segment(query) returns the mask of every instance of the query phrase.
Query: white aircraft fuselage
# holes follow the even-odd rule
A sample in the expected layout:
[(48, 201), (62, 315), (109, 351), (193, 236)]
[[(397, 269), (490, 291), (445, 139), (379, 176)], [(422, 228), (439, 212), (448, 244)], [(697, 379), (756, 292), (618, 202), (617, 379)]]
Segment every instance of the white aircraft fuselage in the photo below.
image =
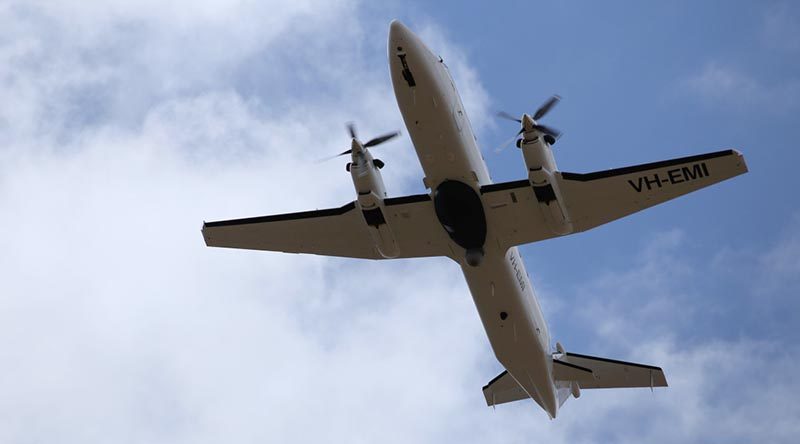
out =
[[(480, 187), (492, 183), (486, 166), (454, 82), (443, 60), (432, 53), (420, 39), (399, 21), (393, 21), (390, 28), (388, 49), (393, 86), (398, 104), (425, 175), (424, 183), (431, 189), (435, 202), (437, 194), (445, 194), (453, 200), (464, 201), (471, 192), (480, 204)], [(464, 250), (453, 252), (461, 266), (482, 322), (497, 359), (532, 398), (539, 401), (552, 419), (557, 415), (558, 404), (552, 372), (549, 331), (517, 247), (502, 249), (494, 242), (481, 242), (483, 255), (479, 267), (468, 264), (465, 255), (470, 246), (469, 239), (464, 239)], [(460, 219), (474, 217), (483, 219), (483, 212), (459, 215)], [(492, 238), (492, 226), (485, 226), (486, 238)], [(486, 223), (479, 220), (474, 224)]]

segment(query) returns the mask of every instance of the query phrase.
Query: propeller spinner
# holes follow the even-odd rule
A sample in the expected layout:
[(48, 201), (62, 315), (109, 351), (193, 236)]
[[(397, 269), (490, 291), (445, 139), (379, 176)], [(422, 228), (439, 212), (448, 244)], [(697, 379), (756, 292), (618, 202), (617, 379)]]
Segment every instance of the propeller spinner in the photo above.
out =
[[(559, 139), (562, 133), (558, 130), (549, 126), (541, 124), (538, 121), (551, 111), (554, 106), (562, 99), (557, 95), (553, 95), (539, 107), (533, 115), (523, 114), (522, 118), (518, 118), (506, 112), (502, 111), (498, 112), (499, 117), (516, 122), (521, 124), (521, 129), (517, 133), (512, 140), (516, 139), (523, 133), (535, 130), (544, 134), (548, 143), (552, 145)], [(507, 142), (495, 151), (499, 151), (510, 142)]]
[[(387, 133), (369, 140), (365, 143), (363, 143), (359, 140), (354, 123), (350, 122), (347, 125), (347, 129), (351, 139), (351, 148), (338, 154), (321, 159), (317, 162), (324, 162), (344, 155), (351, 154), (355, 151), (356, 153), (363, 152), (364, 149), (374, 147), (384, 143), (400, 135), (398, 131)], [(378, 168), (382, 168), (385, 164), (377, 158), (374, 161)]]
[(347, 128), (352, 140), (352, 148), (337, 155), (336, 157), (352, 153), (354, 149), (359, 149), (356, 147), (367, 148), (374, 147), (392, 139), (400, 135), (398, 131), (388, 133), (374, 138), (362, 144), (358, 138), (354, 124), (351, 122), (347, 124)]

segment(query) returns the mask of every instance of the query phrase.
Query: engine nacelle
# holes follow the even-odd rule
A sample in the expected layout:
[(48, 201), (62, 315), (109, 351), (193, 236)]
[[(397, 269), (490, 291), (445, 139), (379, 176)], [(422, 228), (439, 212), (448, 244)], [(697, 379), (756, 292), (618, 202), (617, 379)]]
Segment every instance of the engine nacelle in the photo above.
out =
[(399, 249), (394, 234), (385, 217), (384, 199), (386, 195), (384, 184), (379, 167), (382, 163), (374, 160), (368, 151), (364, 150), (353, 153), (353, 161), (349, 164), (349, 168), (355, 189), (358, 195), (357, 204), (362, 213), (373, 243), (384, 258), (396, 258), (399, 254)]
[(362, 194), (373, 193), (381, 199), (386, 198), (386, 192), (380, 169), (383, 164), (380, 160), (375, 160), (367, 150), (353, 153), (353, 161), (349, 163), (347, 168), (351, 175), (356, 192), (360, 195)]
[(520, 145), (528, 170), (529, 181), (535, 193), (542, 214), (549, 228), (556, 234), (564, 235), (573, 232), (573, 228), (564, 200), (554, 176), (554, 172), (558, 170), (549, 144), (538, 131), (526, 132)]

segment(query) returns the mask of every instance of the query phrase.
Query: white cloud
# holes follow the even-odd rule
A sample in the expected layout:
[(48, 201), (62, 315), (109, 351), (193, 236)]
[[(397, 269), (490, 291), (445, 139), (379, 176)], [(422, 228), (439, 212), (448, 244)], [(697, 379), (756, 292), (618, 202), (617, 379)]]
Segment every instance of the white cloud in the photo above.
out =
[(708, 102), (736, 107), (743, 110), (747, 110), (755, 107), (772, 109), (782, 111), (794, 109), (800, 96), (800, 81), (791, 79), (777, 83), (765, 83), (738, 68), (717, 62), (708, 62), (700, 72), (687, 79), (684, 84), (688, 90)]
[[(576, 284), (575, 295), (562, 300), (572, 308), (551, 319), (557, 329), (583, 332), (584, 345), (566, 344), (568, 350), (658, 365), (664, 368), (670, 387), (652, 394), (640, 391), (585, 391), (581, 399), (568, 401), (552, 431), (557, 441), (674, 442), (735, 442), (761, 440), (772, 442), (791, 442), (800, 429), (794, 418), (800, 413), (787, 394), (796, 392), (800, 387), (792, 375), (800, 359), (800, 352), (793, 337), (771, 335), (768, 326), (754, 326), (751, 320), (738, 317), (719, 320), (718, 305), (747, 304), (740, 309), (756, 316), (759, 310), (796, 312), (793, 286), (774, 286), (768, 291), (762, 283), (777, 269), (791, 268), (796, 254), (793, 248), (797, 222), (793, 221), (778, 242), (764, 252), (724, 254), (740, 263), (727, 265), (727, 259), (717, 259), (707, 268), (702, 257), (687, 261), (682, 249), (692, 240), (679, 230), (653, 236), (629, 269), (606, 269), (596, 278), (584, 285)], [(707, 282), (726, 281), (731, 273), (740, 274), (744, 283), (757, 282), (753, 285), (711, 285), (712, 289), (734, 289), (731, 293), (707, 293)], [(753, 266), (760, 258), (771, 263), (768, 267)], [(796, 273), (781, 274), (784, 280), (795, 279)]]
[(762, 37), (765, 43), (770, 47), (791, 52), (795, 52), (800, 51), (800, 11), (793, 2), (779, 2), (769, 6), (763, 16), (762, 29)]
[[(622, 353), (665, 365), (674, 388), (653, 395), (641, 392), (595, 393), (568, 404), (554, 423), (531, 402), (501, 407), (493, 414), (484, 406), (480, 387), (498, 371), (458, 267), (443, 259), (375, 263), (267, 253), (206, 249), (199, 232), (201, 220), (338, 205), (352, 198), (351, 184), (340, 163), (312, 165), (311, 160), (339, 151), (346, 140), (342, 122), (355, 120), (365, 135), (401, 126), (385, 67), (385, 36), (366, 35), (375, 25), (354, 3), (284, 2), (129, 3), (121, 2), (21, 2), (0, 7), (0, 188), (0, 267), (3, 283), (0, 300), (0, 442), (195, 442), (333, 441), (392, 442), (461, 440), (518, 442), (537, 438), (548, 441), (665, 440), (676, 422), (688, 441), (720, 430), (724, 439), (761, 436), (783, 439), (794, 426), (783, 419), (797, 411), (779, 391), (798, 391), (787, 369), (794, 368), (795, 349), (776, 359), (774, 345), (745, 341), (679, 344), (667, 336), (620, 342)], [(446, 57), (476, 124), (487, 115), (487, 97), (466, 57), (429, 25), (430, 45)], [(395, 159), (386, 168), (388, 187), (397, 195), (420, 177), (408, 141), (380, 153)], [(687, 273), (657, 259), (681, 242), (680, 233), (668, 233), (637, 274), (621, 275), (624, 283), (646, 280), (655, 289), (670, 272)], [(769, 372), (788, 383), (742, 390), (741, 385)], [(627, 314), (608, 309), (606, 323), (622, 325)], [(595, 286), (608, 299), (616, 284), (609, 278)], [(748, 418), (767, 423), (771, 411), (780, 426), (767, 431)], [(735, 418), (708, 428), (697, 418)], [(723, 388), (736, 386), (740, 397), (723, 398)], [(716, 369), (716, 364), (727, 359), (737, 365)], [(263, 77), (264, 85), (244, 86)], [(362, 41), (380, 38), (376, 47)]]
[[(343, 123), (354, 119), (365, 136), (399, 126), (401, 122), (385, 70), (385, 34), (377, 52), (360, 46), (363, 19), (349, 2), (331, 7), (317, 2), (172, 4), (163, 9), (151, 3), (15, 4), (0, 10), (3, 35), (0, 57), (6, 68), (0, 86), (0, 157), (0, 247), (4, 289), (0, 297), (0, 441), (119, 442), (239, 442), (301, 440), (418, 441), (441, 433), (440, 418), (455, 416), (465, 405), (481, 407), (479, 364), (492, 358), (458, 268), (444, 259), (372, 264), (364, 262), (205, 248), (199, 231), (201, 220), (339, 205), (353, 197), (350, 181), (339, 161), (316, 166), (312, 160), (340, 151), (347, 141)], [(385, 168), (389, 188), (399, 195), (418, 170), (408, 142), (395, 142), (394, 161)], [(278, 85), (246, 95), (239, 90), (243, 72)], [(294, 89), (303, 70), (323, 82), (309, 95)], [(398, 421), (414, 421), (415, 426), (392, 432)], [(261, 58), (288, 64), (259, 64)]]
[(789, 225), (778, 241), (766, 252), (761, 257), (761, 265), (768, 274), (779, 277), (793, 279), (800, 277), (800, 214), (796, 214), (788, 221)]
[(761, 44), (758, 60), (752, 59), (750, 65), (745, 65), (712, 59), (695, 73), (681, 81), (681, 88), (697, 96), (709, 103), (734, 107), (748, 112), (755, 108), (783, 113), (794, 111), (800, 99), (800, 78), (790, 75), (774, 75), (788, 70), (776, 69), (786, 65), (786, 55), (792, 60), (792, 54), (800, 49), (800, 16), (796, 7), (788, 2), (777, 2), (765, 8), (760, 24)]

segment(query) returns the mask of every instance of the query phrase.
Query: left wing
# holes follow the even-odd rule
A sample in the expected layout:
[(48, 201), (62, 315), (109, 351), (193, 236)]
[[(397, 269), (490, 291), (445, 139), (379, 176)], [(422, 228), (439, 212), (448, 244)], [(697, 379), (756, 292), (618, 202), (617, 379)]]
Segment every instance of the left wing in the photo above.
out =
[[(356, 202), (351, 202), (341, 207), (319, 210), (203, 223), (202, 232), (207, 246), (287, 252), (370, 259), (384, 259), (373, 243), (365, 217)], [(385, 223), (391, 228), (399, 250), (399, 258), (451, 255), (447, 236), (436, 218), (435, 211), (429, 195), (422, 194), (397, 198), (388, 198), (384, 200), (383, 214)]]

